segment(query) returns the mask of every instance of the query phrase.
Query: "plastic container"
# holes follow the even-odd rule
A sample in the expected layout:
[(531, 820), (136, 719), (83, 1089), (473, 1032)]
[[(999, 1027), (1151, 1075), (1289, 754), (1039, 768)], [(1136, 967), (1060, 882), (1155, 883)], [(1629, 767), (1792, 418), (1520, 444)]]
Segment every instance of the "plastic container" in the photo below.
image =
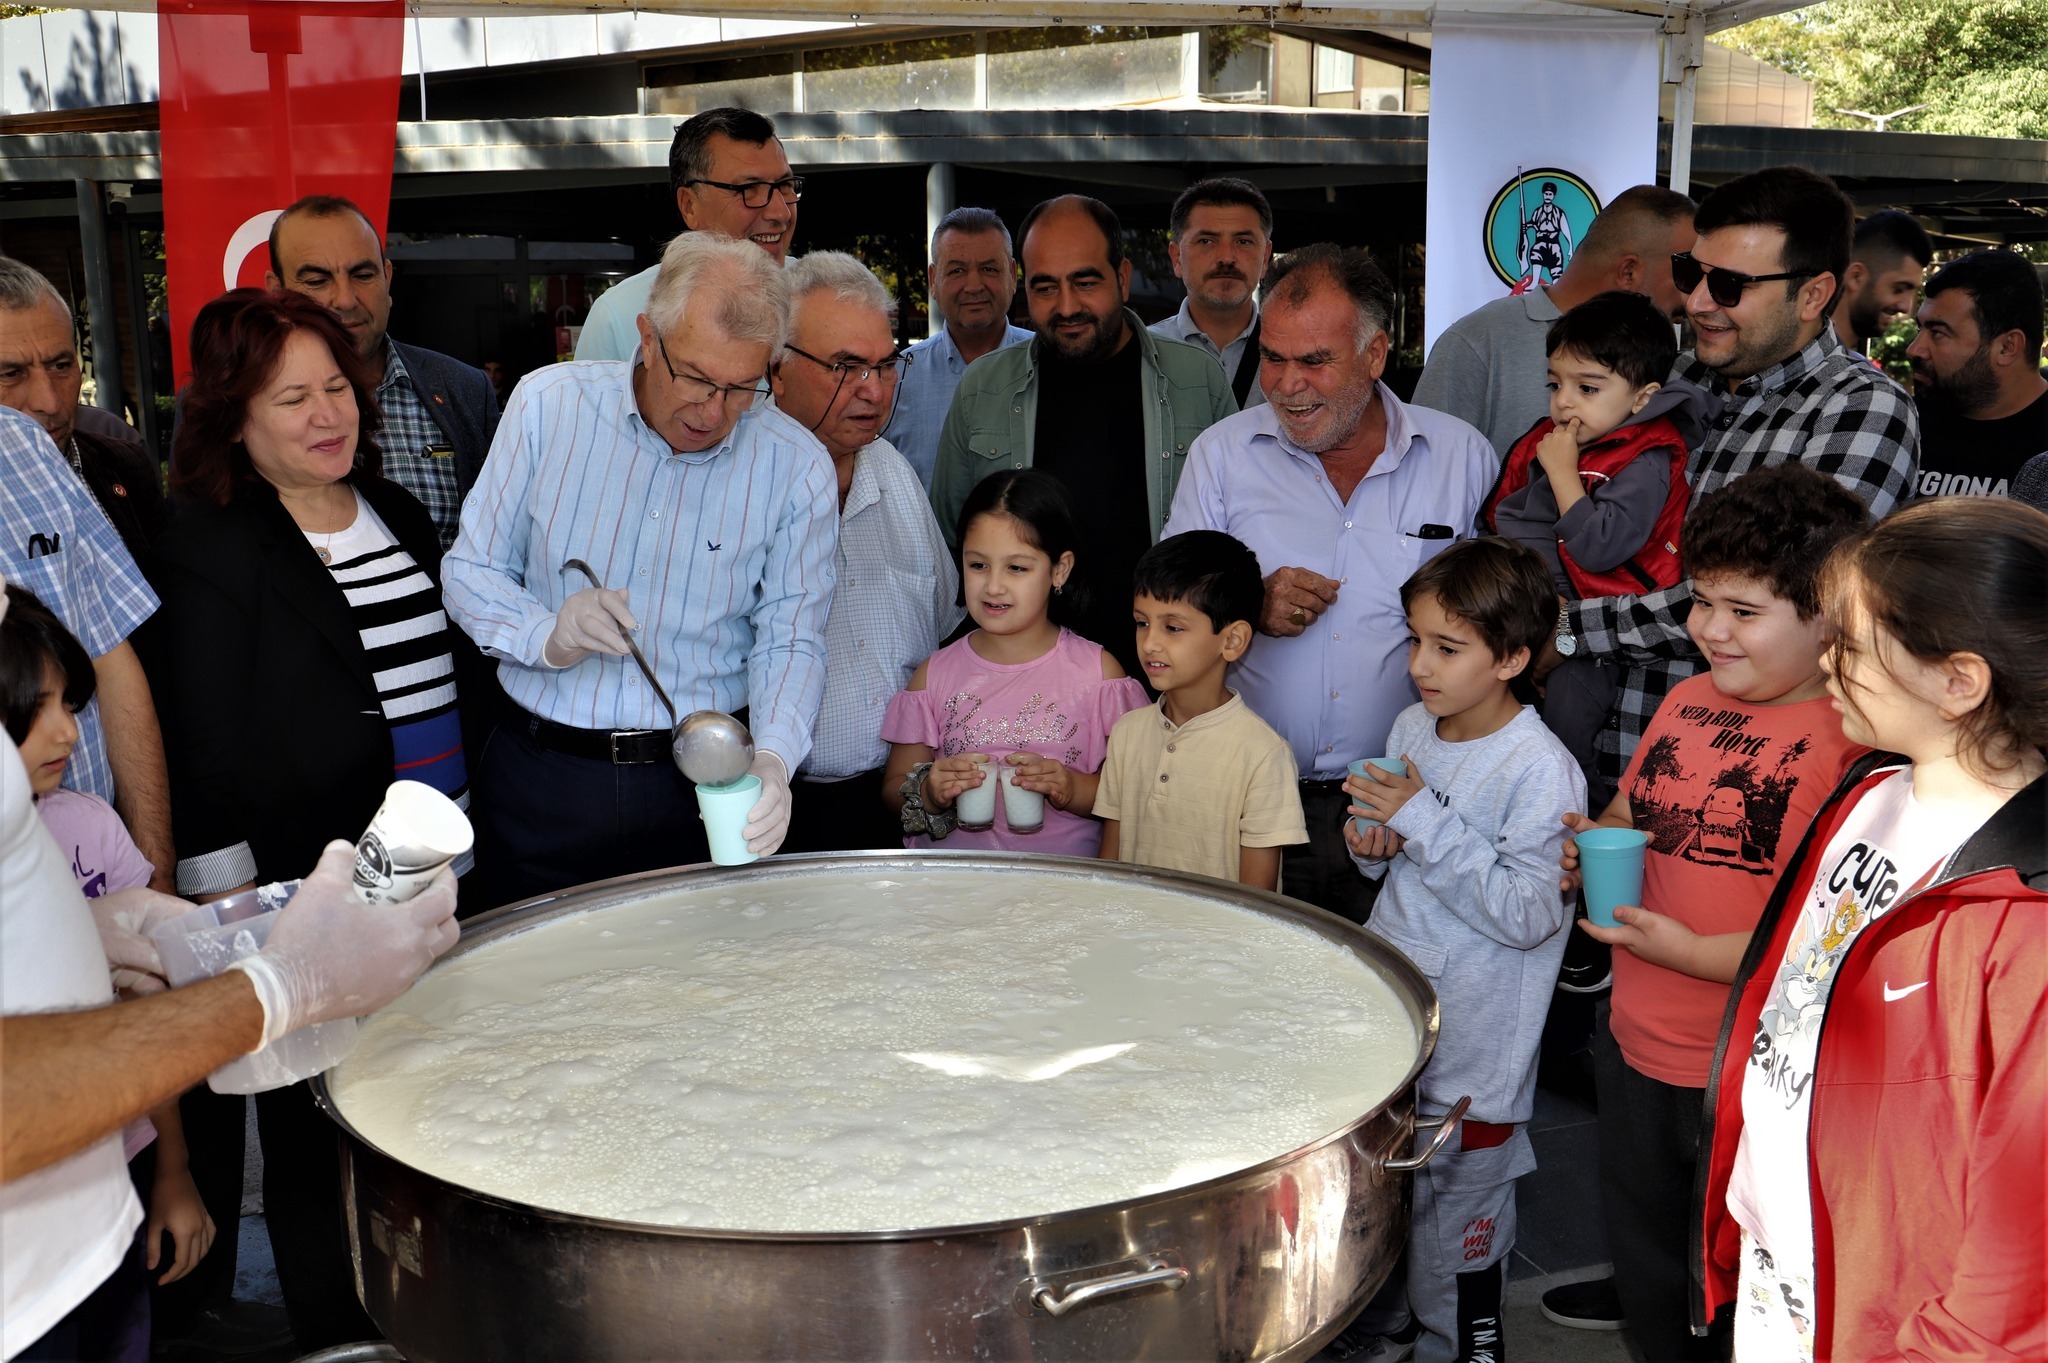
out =
[[(218, 976), (236, 961), (258, 954), (284, 905), (301, 884), (295, 880), (257, 887), (202, 906), (159, 927), (152, 933), (170, 986), (179, 987)], [(351, 1018), (320, 1023), (299, 1029), (216, 1070), (207, 1081), (214, 1091), (225, 1094), (246, 1094), (271, 1090), (314, 1077), (348, 1055), (356, 1040), (357, 1021)]]
[[(1406, 776), (1408, 767), (1402, 759), (1393, 757), (1375, 757), (1354, 761), (1348, 764), (1348, 770), (1351, 775), (1364, 778), (1365, 769), (1370, 765), (1395, 775)], [(1381, 826), (1381, 821), (1363, 816), (1354, 816), (1353, 825), (1359, 829)]]
[(463, 811), (443, 793), (421, 782), (403, 780), (392, 783), (379, 810), (357, 842), (353, 881), (357, 897), (371, 903), (396, 905), (417, 896), (441, 869), (472, 852), (474, 837), (472, 826)]
[(1582, 898), (1590, 921), (1604, 927), (1620, 926), (1613, 909), (1621, 905), (1640, 906), (1645, 856), (1649, 835), (1644, 831), (1603, 826), (1576, 834), (1582, 884)]
[(747, 848), (743, 832), (749, 812), (760, 797), (762, 785), (759, 777), (748, 773), (735, 781), (718, 785), (698, 784), (695, 789), (701, 816), (705, 825), (712, 861), (719, 865), (743, 865), (759, 860), (759, 855)]

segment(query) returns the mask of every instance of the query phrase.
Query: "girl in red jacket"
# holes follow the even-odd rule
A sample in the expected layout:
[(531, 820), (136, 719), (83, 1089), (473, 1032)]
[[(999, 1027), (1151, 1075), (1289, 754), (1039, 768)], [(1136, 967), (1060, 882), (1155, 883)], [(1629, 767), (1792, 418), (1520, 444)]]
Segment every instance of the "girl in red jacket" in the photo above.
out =
[(1830, 559), (1823, 596), (1839, 637), (1825, 667), (1849, 739), (1900, 755), (1861, 763), (1821, 814), (1773, 897), (1737, 973), (1710, 1087), (1700, 1271), (1707, 1314), (1732, 1299), (1740, 1363), (1890, 1359), (2041, 1359), (2048, 1354), (2048, 1141), (2048, 758), (2048, 516), (2012, 502), (1957, 498), (1918, 503), (1842, 545)]

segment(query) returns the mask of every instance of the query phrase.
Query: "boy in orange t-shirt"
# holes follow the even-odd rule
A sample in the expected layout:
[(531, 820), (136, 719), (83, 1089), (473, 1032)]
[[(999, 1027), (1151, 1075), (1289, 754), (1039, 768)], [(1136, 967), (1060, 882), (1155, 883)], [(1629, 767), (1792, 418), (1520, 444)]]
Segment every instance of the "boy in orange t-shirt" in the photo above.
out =
[[(1735, 969), (1783, 866), (1789, 863), (1819, 808), (1862, 749), (1845, 739), (1820, 669), (1825, 640), (1818, 600), (1818, 571), (1834, 544), (1868, 524), (1866, 507), (1840, 484), (1795, 462), (1758, 470), (1702, 498), (1683, 524), (1682, 553), (1695, 595), (1687, 629), (1711, 670), (1680, 683), (1657, 709), (1624, 775), (1620, 792), (1597, 821), (1566, 813), (1574, 833), (1601, 825), (1649, 831), (1641, 907), (1617, 910), (1620, 928), (1579, 927), (1614, 947), (1612, 999), (1592, 1042), (1599, 1111), (1602, 1192), (1616, 1289), (1627, 1327), (1650, 1359), (1725, 1359), (1727, 1338), (1696, 1339), (1690, 1331), (1688, 1229), (1703, 1095)], [(1566, 886), (1576, 886), (1576, 843), (1565, 843)]]

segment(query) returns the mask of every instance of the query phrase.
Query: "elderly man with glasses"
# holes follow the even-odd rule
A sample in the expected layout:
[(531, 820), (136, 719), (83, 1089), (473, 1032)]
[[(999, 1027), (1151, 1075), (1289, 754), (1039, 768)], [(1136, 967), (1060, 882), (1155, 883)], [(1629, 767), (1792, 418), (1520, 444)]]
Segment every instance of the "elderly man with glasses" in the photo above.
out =
[(831, 461), (814, 435), (764, 398), (768, 374), (789, 335), (790, 293), (782, 268), (756, 247), (713, 233), (688, 233), (669, 244), (638, 326), (640, 344), (632, 360), (564, 365), (540, 371), (516, 388), (444, 569), (449, 614), (493, 658), (513, 706), (475, 776), (480, 866), (491, 866), (496, 903), (592, 880), (708, 859), (692, 788), (671, 763), (672, 714), (629, 656), (631, 634), (678, 715), (703, 708), (747, 715), (763, 791), (743, 832), (750, 850), (765, 855), (778, 849), (790, 824), (790, 776), (808, 757), (824, 679), (824, 628), (835, 580), (839, 526)]
[[(734, 106), (703, 111), (677, 126), (669, 156), (670, 181), (680, 216), (688, 231), (714, 232), (759, 246), (778, 266), (787, 262), (804, 181), (794, 174), (769, 118)], [(645, 308), (659, 265), (618, 282), (592, 305), (577, 343), (577, 360), (630, 359), (637, 347), (634, 320)]]
[(961, 620), (957, 571), (912, 465), (881, 435), (910, 359), (895, 343), (892, 326), (896, 305), (882, 282), (856, 258), (840, 252), (813, 252), (786, 271), (792, 295), (792, 333), (772, 377), (776, 406), (821, 439), (834, 465), (840, 517), (837, 586), (826, 627), (827, 676), (811, 754), (800, 770), (788, 850), (841, 851), (900, 847), (898, 816), (882, 802), (882, 778), (892, 746), (880, 736), (886, 705)]

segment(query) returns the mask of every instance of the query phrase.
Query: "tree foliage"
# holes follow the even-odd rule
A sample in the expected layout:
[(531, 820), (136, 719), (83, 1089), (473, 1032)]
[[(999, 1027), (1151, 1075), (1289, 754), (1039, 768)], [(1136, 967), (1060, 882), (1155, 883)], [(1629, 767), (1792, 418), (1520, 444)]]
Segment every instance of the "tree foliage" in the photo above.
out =
[(1903, 131), (2048, 139), (2048, 103), (2041, 95), (2048, 78), (2048, 0), (1825, 0), (1804, 9), (1752, 22), (1716, 36), (1716, 41), (1815, 83), (1815, 119), (1820, 126), (1868, 129), (1870, 121), (1838, 112), (1845, 108), (1880, 114), (1922, 103), (1929, 107), (1892, 121), (1891, 128)]

